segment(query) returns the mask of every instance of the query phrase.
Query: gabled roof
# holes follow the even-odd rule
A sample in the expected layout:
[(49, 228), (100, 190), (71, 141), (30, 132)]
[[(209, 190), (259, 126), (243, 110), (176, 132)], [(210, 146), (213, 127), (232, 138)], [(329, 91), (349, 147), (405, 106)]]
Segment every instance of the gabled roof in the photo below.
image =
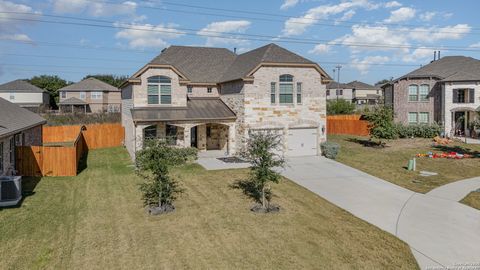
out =
[(480, 76), (477, 74), (468, 73), (468, 72), (459, 71), (459, 72), (453, 74), (449, 76), (442, 80), (440, 80), (444, 82), (461, 81), (476, 81), (480, 80)]
[(176, 68), (188, 78), (191, 82), (200, 83), (211, 83), (218, 82), (225, 71), (233, 62), (235, 59), (236, 55), (228, 49), (222, 48), (196, 47), (182, 46), (171, 46), (162, 51), (162, 53), (149, 62), (149, 64), (156, 65), (170, 65)]
[(9, 82), (0, 85), (0, 92), (16, 92), (35, 93), (39, 93), (46, 92), (45, 90), (33, 85), (28, 82), (24, 80), (16, 80)]
[(38, 125), (45, 124), (46, 120), (40, 116), (26, 109), (22, 108), (17, 105), (10, 102), (4, 99), (0, 98), (0, 137), (5, 137), (36, 126)]
[(267, 45), (250, 51), (237, 56), (233, 63), (224, 73), (219, 82), (224, 82), (244, 78), (257, 66), (262, 63), (279, 63), (302, 64), (315, 64), (315, 63), (281, 47), (272, 43)]
[(85, 79), (77, 83), (72, 84), (59, 89), (59, 91), (119, 91), (119, 89), (109, 84), (92, 77)]
[(377, 90), (381, 88), (363, 82), (357, 81), (356, 80), (346, 84), (348, 85), (352, 88), (356, 89), (369, 90)]
[[(475, 59), (471, 57), (461, 56), (446, 56), (438, 60), (432, 62), (401, 77), (395, 80), (396, 82), (400, 79), (407, 78), (426, 78), (431, 77), (441, 79), (445, 79), (455, 74), (460, 73), (469, 74), (467, 78), (470, 79), (480, 80), (480, 60)], [(453, 77), (451, 78), (460, 81), (464, 79), (464, 75), (456, 77), (458, 78)]]
[(59, 104), (64, 105), (86, 105), (87, 103), (83, 100), (79, 99), (75, 97), (71, 97), (71, 98), (66, 99), (59, 102)]
[(133, 121), (181, 121), (190, 120), (188, 121), (197, 120), (235, 120), (236, 117), (233, 111), (219, 98), (189, 98), (186, 107), (152, 107), (136, 108), (132, 109)]
[(331, 82), (326, 85), (326, 89), (351, 89), (352, 87), (350, 85), (342, 83), (338, 83), (333, 81)]

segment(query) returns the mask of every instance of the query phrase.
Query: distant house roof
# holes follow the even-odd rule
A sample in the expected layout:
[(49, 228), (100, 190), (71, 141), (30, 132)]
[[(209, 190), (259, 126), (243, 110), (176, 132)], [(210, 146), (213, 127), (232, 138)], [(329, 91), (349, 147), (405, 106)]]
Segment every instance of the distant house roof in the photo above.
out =
[(170, 107), (166, 108), (158, 107), (152, 107), (136, 108), (132, 109), (133, 121), (167, 121), (200, 120), (235, 120), (236, 116), (230, 108), (218, 98), (189, 98), (186, 107)]
[(46, 120), (40, 116), (26, 109), (22, 108), (17, 105), (10, 102), (4, 99), (0, 98), (0, 137), (8, 136), (22, 131), (42, 124), (46, 124)]
[(326, 85), (326, 89), (349, 89), (353, 88), (351, 86), (347, 84), (334, 82), (331, 82)]
[(60, 105), (86, 105), (87, 103), (83, 100), (73, 97), (66, 99), (59, 102)]
[(356, 89), (369, 90), (379, 90), (380, 88), (381, 87), (374, 86), (363, 82), (357, 81), (353, 81), (347, 84), (348, 85), (352, 88)]
[(24, 80), (16, 80), (9, 82), (0, 85), (0, 92), (15, 92), (34, 93), (39, 93), (46, 92), (45, 90), (33, 85), (28, 82)]
[(328, 76), (316, 63), (311, 61), (272, 43), (239, 55), (237, 55), (229, 50), (224, 48), (193, 47), (185, 46), (171, 46), (163, 50), (161, 54), (156, 57), (130, 79), (135, 79), (145, 68), (149, 66), (161, 65), (172, 66), (188, 80), (193, 83), (204, 83), (213, 84), (241, 79), (245, 77), (258, 66), (263, 63), (268, 64), (308, 64), (314, 66), (328, 78)]
[(85, 79), (77, 83), (72, 84), (59, 89), (59, 91), (112, 91), (120, 91), (119, 89), (111, 85), (92, 77)]
[(459, 56), (447, 56), (435, 61), (434, 61), (399, 78), (394, 81), (398, 81), (399, 79), (408, 78), (420, 78), (431, 77), (440, 79), (444, 80), (450, 77), (450, 81), (476, 80), (480, 80), (480, 60), (475, 59), (471, 57)]

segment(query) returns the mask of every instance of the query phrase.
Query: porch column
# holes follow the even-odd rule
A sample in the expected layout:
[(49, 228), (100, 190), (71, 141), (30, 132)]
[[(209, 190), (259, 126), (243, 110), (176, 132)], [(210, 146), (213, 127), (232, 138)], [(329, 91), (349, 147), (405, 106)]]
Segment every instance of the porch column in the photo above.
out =
[(230, 123), (232, 124), (228, 124), (228, 155), (234, 155), (236, 152), (236, 138), (235, 140), (236, 132), (236, 124), (234, 123)]
[(192, 125), (190, 124), (186, 124), (182, 127), (184, 127), (184, 133), (183, 131), (184, 139), (184, 147), (191, 147), (191, 129)]
[(202, 124), (197, 126), (197, 148), (201, 151), (205, 151), (206, 149), (206, 124)]
[(144, 128), (148, 126), (149, 125), (144, 125), (140, 124), (136, 126), (135, 127), (135, 133), (134, 146), (134, 150), (135, 152), (143, 148), (144, 136), (143, 137), (144, 133), (143, 132)]

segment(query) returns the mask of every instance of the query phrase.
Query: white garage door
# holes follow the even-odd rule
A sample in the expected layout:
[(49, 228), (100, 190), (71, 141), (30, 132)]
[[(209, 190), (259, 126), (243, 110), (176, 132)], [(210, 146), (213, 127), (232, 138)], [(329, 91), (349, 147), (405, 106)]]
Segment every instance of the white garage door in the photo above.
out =
[(286, 155), (289, 156), (302, 156), (317, 155), (317, 128), (303, 128), (301, 129), (289, 129), (288, 132), (287, 141), (288, 149)]

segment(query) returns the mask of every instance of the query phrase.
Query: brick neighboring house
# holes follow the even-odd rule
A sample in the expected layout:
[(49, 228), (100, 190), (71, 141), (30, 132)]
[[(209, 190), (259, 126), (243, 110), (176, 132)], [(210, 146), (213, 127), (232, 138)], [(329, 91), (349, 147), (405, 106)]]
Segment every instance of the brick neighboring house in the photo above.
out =
[(45, 90), (33, 85), (28, 82), (24, 80), (14, 80), (0, 85), (0, 97), (12, 103), (14, 103), (22, 107), (34, 112), (39, 112), (45, 109), (50, 109), (50, 97), (49, 93)]
[(326, 94), (327, 100), (330, 100), (343, 99), (347, 101), (352, 102), (353, 98), (354, 98), (353, 91), (352, 87), (350, 85), (341, 83), (333, 82), (331, 82), (326, 85)]
[(121, 94), (119, 89), (111, 85), (92, 77), (59, 89), (59, 103), (60, 111), (67, 113), (75, 112), (86, 113), (111, 112), (120, 112), (121, 102)]
[(358, 105), (374, 105), (379, 104), (382, 99), (382, 91), (380, 87), (374, 86), (363, 82), (357, 81), (352, 81), (346, 85), (351, 88), (353, 97), (352, 102)]
[(446, 56), (396, 79), (382, 86), (384, 93), (385, 105), (393, 107), (395, 114), (395, 120), (406, 124), (437, 123), (442, 125), (446, 136), (470, 135), (469, 123), (478, 117), (478, 112), (480, 108), (480, 60), (463, 56)]
[(42, 145), (42, 125), (46, 123), (46, 120), (38, 115), (30, 111), (8, 101), (0, 97), (0, 176), (9, 175), (14, 175), (16, 167), (15, 168), (16, 157), (15, 146), (23, 146)]
[(122, 121), (126, 135), (125, 144), (132, 158), (142, 146), (145, 138), (165, 138), (172, 144), (184, 147), (196, 147), (201, 151), (217, 150), (221, 154), (235, 154), (248, 134), (260, 130), (269, 130), (283, 136), (283, 150), (285, 154), (291, 156), (320, 154), (319, 143), (326, 140), (326, 106), (325, 85), (331, 80), (319, 65), (274, 44), (270, 44), (239, 55), (223, 48), (217, 48), (174, 46), (169, 47), (138, 71), (122, 87)]

